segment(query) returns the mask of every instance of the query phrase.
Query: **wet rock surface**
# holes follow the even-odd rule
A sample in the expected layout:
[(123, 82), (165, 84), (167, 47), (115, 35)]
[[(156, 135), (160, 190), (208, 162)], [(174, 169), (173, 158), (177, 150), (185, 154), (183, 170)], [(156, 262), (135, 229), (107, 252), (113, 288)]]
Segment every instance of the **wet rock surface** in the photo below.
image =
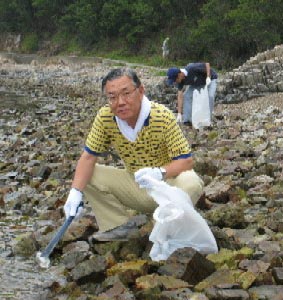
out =
[[(61, 58), (31, 59), (28, 64), (17, 64), (13, 57), (1, 56), (0, 61), (0, 219), (0, 299), (82, 299), (205, 299), (279, 299), (283, 292), (283, 224), (283, 93), (276, 93), (237, 104), (216, 104), (213, 126), (200, 130), (182, 125), (183, 131), (191, 143), (195, 157), (195, 169), (205, 181), (204, 204), (199, 206), (199, 211), (207, 221), (215, 236), (219, 247), (219, 253), (203, 256), (191, 248), (176, 251), (167, 262), (154, 262), (149, 259), (150, 244), (147, 238), (153, 226), (150, 217), (141, 223), (139, 233), (127, 242), (95, 243), (90, 236), (97, 230), (94, 214), (87, 205), (83, 217), (72, 224), (51, 255), (51, 268), (42, 270), (35, 261), (35, 253), (45, 247), (64, 221), (62, 206), (67, 197), (76, 163), (96, 111), (103, 102), (100, 92), (101, 77), (111, 68), (121, 66), (121, 62), (79, 60)], [(130, 65), (136, 69), (145, 85), (148, 96), (175, 109), (175, 90), (166, 87), (158, 69)], [(102, 163), (121, 166), (119, 158), (115, 153), (102, 159)]]

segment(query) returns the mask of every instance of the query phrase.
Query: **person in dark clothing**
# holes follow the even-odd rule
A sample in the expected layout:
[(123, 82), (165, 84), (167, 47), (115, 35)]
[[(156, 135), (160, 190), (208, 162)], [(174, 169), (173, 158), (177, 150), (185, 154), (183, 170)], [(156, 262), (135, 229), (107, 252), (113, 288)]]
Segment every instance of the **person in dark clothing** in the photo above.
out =
[(216, 72), (211, 68), (209, 63), (204, 63), (199, 62), (195, 63), (190, 63), (185, 67), (181, 69), (177, 67), (169, 68), (167, 73), (169, 85), (176, 84), (178, 89), (177, 104), (177, 109), (178, 113), (177, 117), (177, 121), (186, 124), (192, 124), (192, 111), (193, 91), (196, 89), (200, 90), (202, 88), (206, 85), (208, 89), (209, 99), (210, 114), (212, 118), (212, 116), (217, 85), (217, 80), (218, 76)]

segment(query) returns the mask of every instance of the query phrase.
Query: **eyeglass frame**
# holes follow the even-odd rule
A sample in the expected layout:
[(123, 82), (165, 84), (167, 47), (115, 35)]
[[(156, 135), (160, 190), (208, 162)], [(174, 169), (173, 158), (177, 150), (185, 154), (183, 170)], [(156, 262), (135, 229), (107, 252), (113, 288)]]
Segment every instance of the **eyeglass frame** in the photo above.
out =
[[(135, 86), (133, 90), (131, 91), (123, 91), (119, 93), (115, 94), (112, 94), (112, 96), (105, 94), (106, 99), (109, 104), (112, 105), (116, 104), (120, 98), (120, 96), (123, 100), (127, 100), (126, 101), (130, 99), (130, 96), (140, 87)], [(114, 99), (111, 99), (112, 98)]]

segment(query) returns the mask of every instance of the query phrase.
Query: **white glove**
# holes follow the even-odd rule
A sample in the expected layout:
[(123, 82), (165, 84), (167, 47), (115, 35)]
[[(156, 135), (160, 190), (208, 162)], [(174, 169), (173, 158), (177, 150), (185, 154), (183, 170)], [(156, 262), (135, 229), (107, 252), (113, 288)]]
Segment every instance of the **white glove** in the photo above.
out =
[(153, 168), (147, 167), (139, 170), (134, 173), (135, 180), (138, 184), (140, 188), (152, 189), (152, 183), (149, 181), (148, 181), (146, 177), (150, 177), (155, 179), (159, 181), (161, 181), (163, 178), (162, 172), (161, 172), (160, 168), (157, 167)]
[(182, 123), (182, 118), (183, 120), (182, 115), (183, 114), (179, 113), (178, 112), (177, 117), (176, 119), (178, 123)]
[(69, 217), (70, 216), (75, 216), (75, 219), (78, 219), (82, 212), (83, 211), (83, 207), (79, 205), (83, 202), (82, 197), (83, 199), (83, 193), (78, 190), (74, 188), (73, 187), (70, 191), (69, 195), (66, 202), (64, 206), (64, 210), (66, 218), (67, 220)]
[(207, 77), (206, 80), (206, 85), (209, 86), (211, 82), (211, 78), (209, 77)]

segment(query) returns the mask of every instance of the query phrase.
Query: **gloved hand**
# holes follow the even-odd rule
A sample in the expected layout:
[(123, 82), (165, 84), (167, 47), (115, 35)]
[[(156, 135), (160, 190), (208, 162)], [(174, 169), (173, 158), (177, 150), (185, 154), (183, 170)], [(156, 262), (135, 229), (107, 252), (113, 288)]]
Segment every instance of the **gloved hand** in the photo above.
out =
[(161, 172), (160, 168), (156, 167), (154, 168), (147, 167), (139, 170), (134, 173), (135, 180), (138, 184), (140, 188), (152, 189), (152, 183), (145, 177), (150, 177), (157, 180), (161, 181), (163, 178), (162, 172)]
[(211, 82), (211, 78), (209, 77), (207, 77), (206, 80), (206, 85), (209, 86)]
[(69, 195), (66, 202), (64, 206), (64, 210), (66, 218), (66, 219), (70, 217), (68, 216), (75, 216), (75, 219), (78, 219), (80, 216), (83, 210), (83, 207), (79, 205), (83, 202), (82, 197), (83, 199), (83, 193), (78, 190), (74, 188), (73, 187), (70, 191)]
[(177, 117), (176, 119), (178, 123), (181, 123), (182, 121), (182, 115), (183, 114), (179, 113), (178, 112)]

